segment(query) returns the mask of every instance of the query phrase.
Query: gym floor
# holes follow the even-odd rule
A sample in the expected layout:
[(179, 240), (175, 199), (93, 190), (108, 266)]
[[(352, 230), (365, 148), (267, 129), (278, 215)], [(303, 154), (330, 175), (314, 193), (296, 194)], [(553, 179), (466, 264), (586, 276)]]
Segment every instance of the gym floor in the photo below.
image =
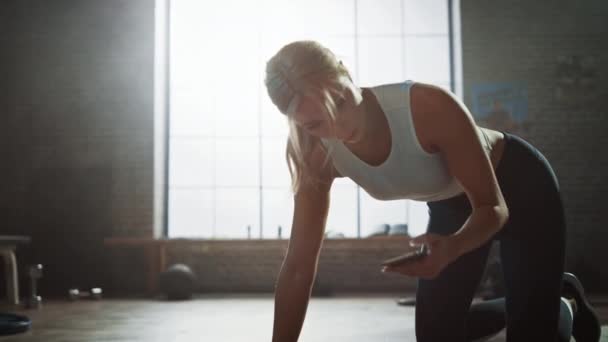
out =
[[(226, 342), (259, 341), (270, 342), (273, 316), (273, 295), (199, 295), (193, 300), (177, 302), (143, 299), (128, 300), (106, 299), (99, 301), (46, 301), (40, 310), (10, 310), (28, 315), (33, 321), (32, 329), (24, 334), (0, 338), (0, 341), (37, 341), (54, 342), (117, 341), (222, 341)], [(300, 340), (311, 342), (336, 342), (340, 341), (359, 342), (366, 341), (399, 342), (414, 341), (414, 308), (395, 305), (396, 295), (391, 296), (385, 295), (336, 296), (329, 298), (311, 298)], [(608, 297), (592, 298), (600, 314), (603, 326), (602, 341), (608, 341)], [(495, 342), (504, 341), (504, 332), (487, 341)], [(1, 311), (8, 309), (0, 306)]]

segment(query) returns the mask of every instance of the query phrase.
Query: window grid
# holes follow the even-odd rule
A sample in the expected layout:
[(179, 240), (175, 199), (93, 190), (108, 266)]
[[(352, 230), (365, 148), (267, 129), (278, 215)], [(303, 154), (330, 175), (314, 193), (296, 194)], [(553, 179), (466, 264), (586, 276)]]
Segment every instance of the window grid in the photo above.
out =
[[(211, 167), (213, 179), (212, 185), (179, 185), (169, 184), (168, 190), (200, 190), (209, 189), (213, 192), (212, 205), (213, 219), (212, 238), (216, 236), (217, 217), (217, 191), (224, 189), (257, 189), (259, 207), (258, 222), (259, 237), (264, 239), (264, 228), (273, 229), (264, 225), (264, 190), (287, 190), (286, 186), (270, 185), (264, 184), (264, 155), (263, 146), (265, 138), (276, 138), (281, 136), (264, 135), (264, 126), (263, 119), (264, 107), (262, 97), (267, 96), (262, 83), (257, 89), (257, 133), (251, 136), (218, 134), (215, 126), (212, 130), (212, 134), (205, 135), (195, 134), (168, 134), (168, 148), (172, 149), (172, 142), (183, 141), (194, 141), (207, 140), (213, 142), (213, 167)], [(238, 139), (257, 139), (257, 157), (258, 185), (217, 185), (217, 155), (222, 151), (218, 151), (216, 142), (223, 140)], [(408, 71), (407, 60), (407, 38), (449, 38), (449, 51), (445, 53), (450, 55), (450, 72), (446, 80), (436, 82), (453, 90), (452, 59), (452, 45), (450, 31), (445, 34), (441, 33), (417, 33), (413, 34), (406, 31), (405, 13), (407, 0), (399, 0), (400, 14), (400, 34), (385, 33), (379, 34), (361, 33), (359, 19), (359, 4), (362, 0), (352, 0), (354, 11), (354, 35), (340, 34), (327, 34), (325, 38), (339, 38), (352, 39), (354, 52), (353, 59), (354, 68), (350, 68), (356, 82), (361, 76), (359, 68), (360, 62), (360, 43), (362, 39), (389, 38), (398, 38), (400, 42), (399, 50), (401, 65), (401, 80), (405, 79)], [(361, 238), (361, 188), (353, 183), (356, 189), (357, 238)], [(260, 28), (257, 32), (257, 51), (256, 58), (258, 65), (262, 65), (263, 57), (261, 53), (263, 45), (263, 35)], [(398, 200), (404, 202), (405, 206), (404, 214), (406, 222), (410, 221), (410, 200)], [(169, 97), (175, 91), (169, 79)], [(169, 160), (168, 170), (171, 174), (172, 164)], [(348, 187), (348, 184), (340, 184), (334, 187)], [(258, 73), (261, 80), (263, 78), (261, 67)], [(169, 55), (173, 54), (173, 49), (169, 46)], [(451, 1), (447, 0), (445, 2), (448, 6)], [(169, 236), (172, 228), (168, 227)], [(171, 11), (171, 5), (167, 9)], [(284, 230), (291, 227), (283, 227)], [(167, 210), (171, 206), (167, 205)]]

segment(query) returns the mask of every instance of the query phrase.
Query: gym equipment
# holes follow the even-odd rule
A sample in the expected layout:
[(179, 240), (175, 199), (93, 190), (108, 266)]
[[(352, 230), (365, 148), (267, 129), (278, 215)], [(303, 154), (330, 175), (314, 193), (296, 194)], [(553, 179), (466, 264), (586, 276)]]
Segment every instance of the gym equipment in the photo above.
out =
[(26, 316), (9, 313), (0, 313), (0, 336), (12, 335), (21, 333), (25, 332), (30, 329), (31, 325), (31, 320)]
[(409, 236), (409, 233), (408, 224), (393, 224), (392, 226), (391, 224), (388, 234), (389, 236), (400, 235)]
[(68, 294), (70, 300), (72, 301), (76, 301), (81, 299), (85, 299), (100, 300), (102, 297), (103, 292), (101, 288), (93, 288), (89, 290), (91, 291), (82, 291), (76, 288), (72, 288), (74, 289), (69, 289)]
[(371, 233), (367, 236), (368, 238), (378, 236), (387, 236), (390, 229), (390, 225), (385, 223), (383, 223), (381, 224), (375, 225)]
[(5, 280), (5, 287), (8, 301), (12, 305), (19, 305), (19, 291), (17, 261), (15, 252), (18, 245), (28, 243), (30, 242), (30, 237), (24, 236), (0, 235), (0, 257), (4, 263), (4, 272), (3, 276)]
[(197, 277), (190, 267), (184, 264), (173, 264), (164, 271), (159, 274), (159, 290), (170, 300), (183, 300), (191, 298), (197, 283)]
[(42, 298), (38, 295), (37, 284), (38, 280), (42, 277), (43, 273), (43, 267), (40, 263), (35, 265), (30, 265), (28, 271), (28, 275), (30, 279), (30, 296), (26, 300), (26, 304), (25, 302), (26, 307), (31, 309), (35, 308), (37, 309), (41, 307), (42, 303)]

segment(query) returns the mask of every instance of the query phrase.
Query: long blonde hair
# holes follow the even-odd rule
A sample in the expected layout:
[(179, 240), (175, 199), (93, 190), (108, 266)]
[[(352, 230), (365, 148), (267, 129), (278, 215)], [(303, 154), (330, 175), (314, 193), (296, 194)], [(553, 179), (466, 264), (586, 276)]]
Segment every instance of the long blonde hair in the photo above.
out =
[[(319, 138), (308, 133), (296, 124), (292, 116), (294, 110), (303, 97), (312, 100), (325, 109), (332, 127), (336, 120), (336, 106), (332, 95), (338, 94), (344, 89), (338, 81), (343, 75), (352, 79), (347, 69), (328, 48), (313, 40), (302, 40), (292, 42), (284, 46), (266, 62), (266, 76), (264, 81), (270, 98), (280, 111), (287, 116), (289, 130), (285, 155), (286, 160), (291, 177), (291, 186), (293, 193), (297, 193), (302, 183), (318, 184), (321, 180), (312, 178), (310, 172), (306, 172), (310, 167), (310, 154), (318, 143), (325, 149)], [(323, 165), (327, 163), (330, 152), (326, 150), (326, 158)]]

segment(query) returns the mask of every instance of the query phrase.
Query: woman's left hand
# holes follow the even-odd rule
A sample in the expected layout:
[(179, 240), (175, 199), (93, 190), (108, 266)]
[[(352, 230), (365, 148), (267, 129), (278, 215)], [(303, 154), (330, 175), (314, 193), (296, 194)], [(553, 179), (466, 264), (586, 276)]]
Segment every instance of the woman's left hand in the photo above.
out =
[(457, 250), (455, 245), (449, 236), (445, 236), (429, 233), (417, 237), (410, 240), (410, 245), (415, 246), (422, 244), (427, 245), (429, 251), (428, 255), (418, 260), (401, 265), (395, 266), (387, 266), (383, 267), (382, 272), (390, 272), (399, 273), (414, 277), (419, 277), (427, 279), (435, 278), (445, 267), (457, 258)]

